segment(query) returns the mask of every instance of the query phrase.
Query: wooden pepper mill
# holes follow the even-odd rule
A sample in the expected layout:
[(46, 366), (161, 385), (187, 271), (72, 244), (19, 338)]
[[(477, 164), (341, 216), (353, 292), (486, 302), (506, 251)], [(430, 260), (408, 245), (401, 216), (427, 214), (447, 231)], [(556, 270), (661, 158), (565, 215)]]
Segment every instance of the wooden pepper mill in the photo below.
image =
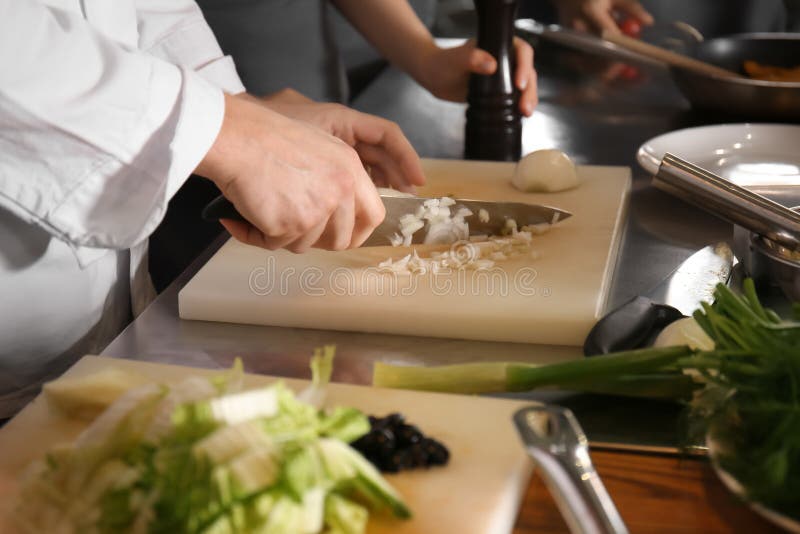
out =
[(468, 96), (468, 108), (466, 114), (465, 147), (465, 158), (475, 160), (517, 161), (521, 155), (521, 139), (522, 125), (519, 104), (520, 94), (514, 83), (515, 54), (513, 46), (514, 24), (518, 0), (474, 0), (478, 18), (477, 46), (493, 55), (497, 61), (497, 69), (494, 74), (489, 76), (473, 74), (470, 78)]

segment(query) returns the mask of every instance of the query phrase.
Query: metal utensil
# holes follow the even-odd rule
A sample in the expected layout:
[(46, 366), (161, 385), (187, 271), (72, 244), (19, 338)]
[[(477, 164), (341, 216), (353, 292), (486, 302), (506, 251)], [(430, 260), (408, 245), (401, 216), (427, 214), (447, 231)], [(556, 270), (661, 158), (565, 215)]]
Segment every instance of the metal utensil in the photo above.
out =
[(544, 24), (532, 19), (519, 19), (515, 21), (515, 26), (518, 31), (544, 38), (550, 41), (581, 51), (596, 54), (614, 60), (633, 62), (658, 67), (664, 67), (663, 63), (614, 43), (591, 34), (576, 31), (554, 24)]
[(635, 52), (666, 64), (672, 67), (684, 69), (712, 77), (729, 78), (744, 78), (741, 74), (694, 58), (689, 56), (671, 51), (666, 49), (620, 33), (614, 33), (606, 30), (602, 33), (602, 38), (630, 51)]
[(800, 302), (800, 253), (793, 251), (757, 234), (749, 233), (751, 257), (750, 268), (750, 276), (757, 280), (764, 280), (777, 285), (788, 299), (793, 302)]
[(643, 296), (637, 296), (611, 311), (599, 320), (588, 334), (584, 344), (584, 355), (591, 356), (649, 346), (667, 325), (690, 314), (699, 307), (701, 301), (712, 302), (714, 289), (718, 283), (726, 283), (730, 276), (734, 260), (733, 252), (727, 243), (718, 243), (703, 248), (692, 255)]
[(588, 450), (588, 440), (571, 411), (557, 406), (535, 406), (518, 410), (514, 416), (514, 422), (528, 453), (532, 458), (572, 532), (583, 534), (621, 534), (629, 532), (591, 461)]
[(755, 232), (779, 244), (792, 249), (800, 249), (800, 213), (795, 212), (771, 200), (667, 152), (663, 158), (653, 182), (655, 187), (678, 197), (726, 220)]
[[(465, 219), (469, 225), (471, 235), (500, 235), (506, 226), (506, 220), (513, 219), (519, 227), (537, 224), (555, 224), (573, 216), (570, 212), (556, 208), (540, 205), (510, 202), (496, 202), (462, 199), (456, 199), (453, 208), (465, 207), (473, 213)], [(373, 232), (362, 246), (388, 246), (393, 235), (399, 232), (400, 218), (406, 215), (415, 213), (430, 198), (416, 197), (397, 197), (380, 195), (386, 209), (385, 219)], [(201, 216), (206, 220), (230, 219), (247, 222), (230, 201), (220, 195), (204, 208)], [(413, 233), (413, 243), (418, 244), (424, 242), (426, 235), (426, 228)], [(489, 218), (479, 216), (481, 210), (485, 210)]]

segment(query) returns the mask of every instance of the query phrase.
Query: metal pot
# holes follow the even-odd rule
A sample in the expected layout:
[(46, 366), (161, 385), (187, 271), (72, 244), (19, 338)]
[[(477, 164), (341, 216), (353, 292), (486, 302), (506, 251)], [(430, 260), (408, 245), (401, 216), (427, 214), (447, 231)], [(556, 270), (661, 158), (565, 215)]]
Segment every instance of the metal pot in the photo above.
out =
[(769, 280), (778, 285), (790, 300), (800, 301), (800, 207), (788, 208), (753, 191), (746, 189), (668, 153), (663, 158), (653, 181), (654, 186), (710, 212), (736, 225), (734, 235), (734, 251), (743, 263), (747, 273), (757, 281)]
[[(791, 302), (800, 302), (800, 253), (776, 243), (765, 237), (739, 226), (734, 226), (734, 252), (742, 263), (746, 274), (754, 279), (758, 285), (768, 284), (777, 286)], [(800, 207), (793, 207), (793, 211), (800, 211)]]

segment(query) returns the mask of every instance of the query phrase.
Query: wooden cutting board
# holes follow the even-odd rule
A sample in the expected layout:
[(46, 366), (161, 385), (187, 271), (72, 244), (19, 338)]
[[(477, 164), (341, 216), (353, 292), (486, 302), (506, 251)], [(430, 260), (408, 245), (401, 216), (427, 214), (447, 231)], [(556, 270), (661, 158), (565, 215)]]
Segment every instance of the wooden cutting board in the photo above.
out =
[[(314, 250), (300, 256), (285, 251), (269, 252), (229, 240), (181, 291), (179, 297), (180, 316), (185, 319), (337, 330), (576, 346), (583, 345), (584, 338), (604, 309), (619, 246), (630, 185), (630, 168), (582, 166), (577, 169), (584, 183), (574, 190), (549, 194), (522, 193), (513, 188), (509, 181), (515, 167), (513, 163), (422, 160), (429, 183), (418, 191), (421, 196), (439, 197), (449, 195), (465, 198), (547, 204), (573, 212), (573, 216), (544, 235), (535, 237), (535, 248), (541, 255), (537, 258), (525, 256), (498, 263), (490, 272), (456, 271), (447, 275), (403, 277), (377, 273), (377, 264), (390, 257), (397, 259), (409, 253), (408, 248), (376, 247), (337, 252)], [(420, 254), (430, 249), (419, 245)]]
[[(406, 522), (374, 514), (369, 525), (368, 533), (424, 534), (450, 532), (465, 534), (498, 534), (511, 532), (522, 499), (530, 478), (532, 467), (510, 418), (516, 410), (531, 403), (492, 398), (384, 389), (344, 384), (330, 384), (327, 405), (354, 406), (369, 414), (382, 415), (399, 411), (425, 432), (446, 444), (452, 454), (448, 466), (386, 476), (406, 500), (415, 516)], [(49, 406), (45, 397), (39, 396), (0, 431), (0, 510), (11, 501), (16, 478), (30, 461), (43, 455), (53, 444), (73, 439), (85, 426), (84, 422), (65, 418)], [(64, 376), (79, 377), (111, 367), (150, 377), (160, 383), (174, 383), (189, 375), (206, 375), (220, 372), (176, 366), (92, 356), (85, 356)], [(249, 388), (267, 385), (278, 378), (258, 375), (246, 375), (245, 385)], [(282, 379), (297, 392), (309, 383), (303, 380)], [(2, 527), (8, 524), (0, 520), (0, 532), (9, 532)], [(2, 520), (8, 520), (7, 511), (3, 510)]]

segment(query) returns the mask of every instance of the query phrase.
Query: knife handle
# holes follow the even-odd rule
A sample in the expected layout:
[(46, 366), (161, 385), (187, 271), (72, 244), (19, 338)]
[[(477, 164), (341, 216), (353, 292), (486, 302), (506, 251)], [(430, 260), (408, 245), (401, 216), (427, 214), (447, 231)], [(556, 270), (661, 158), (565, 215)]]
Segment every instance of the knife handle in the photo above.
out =
[(645, 347), (653, 342), (659, 333), (668, 325), (684, 316), (680, 311), (673, 307), (662, 304), (657, 304), (648, 298), (639, 296), (632, 299), (607, 314), (599, 320), (588, 334), (583, 347), (585, 356), (593, 356)]
[(202, 218), (207, 221), (216, 221), (220, 219), (228, 219), (245, 222), (250, 222), (242, 216), (231, 202), (221, 194), (219, 196), (206, 205), (202, 212)]

